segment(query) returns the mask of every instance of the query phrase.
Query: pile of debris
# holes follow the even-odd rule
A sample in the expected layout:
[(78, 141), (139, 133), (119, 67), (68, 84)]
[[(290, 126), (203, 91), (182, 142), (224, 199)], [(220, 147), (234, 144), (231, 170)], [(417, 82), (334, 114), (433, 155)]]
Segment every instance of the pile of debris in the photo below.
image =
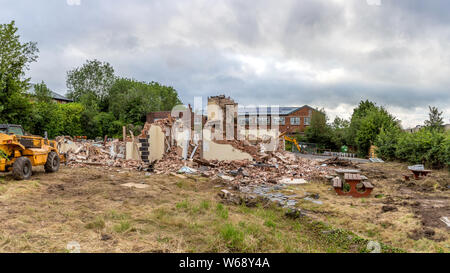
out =
[[(57, 141), (60, 152), (66, 154), (68, 164), (72, 166), (92, 165), (149, 171), (158, 174), (174, 174), (178, 176), (185, 174), (196, 174), (212, 178), (218, 178), (237, 187), (254, 184), (292, 184), (327, 176), (332, 170), (323, 166), (316, 161), (303, 158), (282, 150), (280, 145), (273, 146), (264, 144), (278, 142), (278, 137), (263, 134), (254, 140), (221, 140), (209, 139), (185, 127), (181, 119), (170, 118), (158, 120), (152, 124), (146, 123), (140, 135), (136, 137), (131, 132), (131, 138), (127, 138), (124, 127), (124, 141), (114, 140), (95, 141), (87, 140), (75, 141), (69, 137), (58, 137)], [(271, 150), (266, 149), (270, 146)]]
[(334, 166), (351, 167), (355, 167), (355, 165), (352, 161), (348, 159), (344, 159), (337, 156), (330, 158), (321, 162), (323, 164), (325, 164), (330, 166)]
[[(182, 160), (176, 148), (172, 147), (164, 156), (161, 160), (155, 162), (154, 167), (155, 174), (172, 174), (176, 172), (188, 174), (198, 174), (203, 176), (212, 178), (217, 177), (230, 183), (237, 187), (252, 184), (268, 183), (273, 184), (283, 183), (286, 181), (295, 181), (299, 179), (308, 180), (329, 175), (330, 170), (321, 166), (315, 161), (298, 157), (288, 152), (274, 152), (258, 153), (256, 157), (262, 161), (239, 160), (223, 161), (213, 160), (209, 161), (196, 156), (189, 160)], [(250, 150), (247, 147), (246, 151)]]
[(66, 136), (56, 137), (58, 149), (61, 153), (66, 155), (67, 165), (75, 167), (80, 167), (88, 165), (111, 167), (140, 170), (144, 167), (143, 162), (136, 160), (126, 160), (125, 155), (125, 143), (116, 139), (107, 141), (101, 141), (87, 140), (75, 141), (70, 137)]

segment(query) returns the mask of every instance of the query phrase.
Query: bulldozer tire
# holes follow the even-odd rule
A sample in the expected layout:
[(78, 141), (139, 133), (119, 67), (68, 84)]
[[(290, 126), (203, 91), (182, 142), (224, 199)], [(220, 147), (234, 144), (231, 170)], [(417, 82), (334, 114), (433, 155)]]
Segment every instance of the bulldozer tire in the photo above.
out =
[(59, 170), (60, 164), (60, 159), (57, 153), (53, 151), (51, 151), (48, 155), (46, 164), (45, 164), (44, 168), (46, 172), (51, 173), (56, 172)]
[(13, 169), (12, 171), (13, 177), (17, 180), (25, 180), (30, 178), (32, 174), (32, 164), (30, 160), (28, 158), (24, 157), (21, 157), (17, 158), (13, 165)]

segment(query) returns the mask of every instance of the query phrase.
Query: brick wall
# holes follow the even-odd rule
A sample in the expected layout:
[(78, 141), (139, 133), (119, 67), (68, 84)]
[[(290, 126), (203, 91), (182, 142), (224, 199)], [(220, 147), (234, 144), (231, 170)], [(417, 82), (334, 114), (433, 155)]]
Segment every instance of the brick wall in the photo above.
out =
[[(308, 124), (305, 124), (305, 118), (309, 118), (309, 122), (311, 121), (311, 117), (314, 110), (308, 107), (303, 107), (294, 112), (289, 114), (290, 115), (285, 116), (285, 124), (283, 125), (279, 125), (279, 131), (282, 132), (288, 131), (290, 133), (294, 133), (298, 132), (303, 133), (306, 129), (308, 126)], [(299, 125), (291, 124), (291, 118), (298, 118), (300, 119), (300, 123)]]
[(147, 114), (147, 118), (146, 119), (147, 123), (154, 123), (155, 119), (163, 119), (168, 118), (171, 113), (171, 111), (162, 111), (158, 112), (152, 112)]

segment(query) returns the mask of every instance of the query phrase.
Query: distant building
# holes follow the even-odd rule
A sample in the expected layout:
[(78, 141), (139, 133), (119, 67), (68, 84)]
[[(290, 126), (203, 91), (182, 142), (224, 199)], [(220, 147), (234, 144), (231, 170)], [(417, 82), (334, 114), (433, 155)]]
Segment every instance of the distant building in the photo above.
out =
[[(296, 107), (239, 107), (237, 103), (232, 99), (223, 95), (208, 97), (208, 108), (203, 113), (204, 115), (201, 120), (196, 117), (192, 124), (201, 125), (199, 124), (215, 127), (214, 124), (221, 120), (223, 122), (222, 127), (225, 133), (230, 129), (234, 130), (234, 135), (237, 136), (237, 126), (246, 130), (253, 129), (261, 129), (261, 127), (267, 130), (273, 129), (278, 125), (278, 133), (287, 132), (287, 134), (294, 134), (298, 133), (302, 134), (311, 123), (311, 119), (314, 112), (319, 112), (319, 111), (307, 105)], [(167, 118), (171, 115), (171, 111), (148, 112), (146, 120), (149, 124), (158, 120)], [(227, 120), (233, 120), (234, 124), (231, 125), (227, 124)], [(227, 111), (232, 115), (227, 117)], [(192, 119), (194, 116), (191, 109)]]
[[(62, 104), (69, 103), (73, 102), (74, 101), (66, 97), (52, 91), (50, 91), (51, 93), (50, 95), (52, 99), (54, 102)], [(36, 84), (30, 84), (30, 88), (25, 92), (30, 95), (34, 95), (34, 85)]]
[(53, 101), (61, 104), (70, 103), (74, 101), (66, 97), (52, 91), (51, 92), (51, 96)]
[(419, 131), (423, 126), (421, 125), (417, 125), (416, 127), (404, 129), (404, 131), (408, 132), (409, 133), (414, 133)]
[(271, 107), (261, 108), (258, 107), (249, 109), (239, 109), (239, 114), (238, 121), (240, 125), (245, 125), (247, 129), (250, 125), (265, 126), (270, 129), (278, 124), (279, 132), (287, 132), (288, 134), (303, 133), (311, 123), (311, 119), (314, 112), (318, 112), (319, 111), (307, 105), (299, 107), (278, 107), (278, 114), (276, 108)]
[[(417, 132), (425, 126), (422, 125), (417, 125), (416, 127), (412, 128), (405, 129), (403, 130), (409, 133), (413, 133)], [(447, 124), (443, 125), (445, 131), (449, 131), (450, 129), (450, 124)]]

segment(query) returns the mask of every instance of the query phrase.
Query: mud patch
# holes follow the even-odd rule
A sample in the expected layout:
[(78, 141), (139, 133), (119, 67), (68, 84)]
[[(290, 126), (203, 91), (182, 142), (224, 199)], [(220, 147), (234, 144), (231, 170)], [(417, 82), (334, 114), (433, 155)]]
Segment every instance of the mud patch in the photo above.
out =
[(436, 235), (436, 233), (434, 230), (434, 229), (429, 228), (425, 228), (423, 229), (417, 229), (408, 234), (408, 237), (414, 240), (419, 240), (423, 238), (428, 238), (426, 239), (432, 240), (438, 242), (445, 241), (446, 239), (445, 237)]

